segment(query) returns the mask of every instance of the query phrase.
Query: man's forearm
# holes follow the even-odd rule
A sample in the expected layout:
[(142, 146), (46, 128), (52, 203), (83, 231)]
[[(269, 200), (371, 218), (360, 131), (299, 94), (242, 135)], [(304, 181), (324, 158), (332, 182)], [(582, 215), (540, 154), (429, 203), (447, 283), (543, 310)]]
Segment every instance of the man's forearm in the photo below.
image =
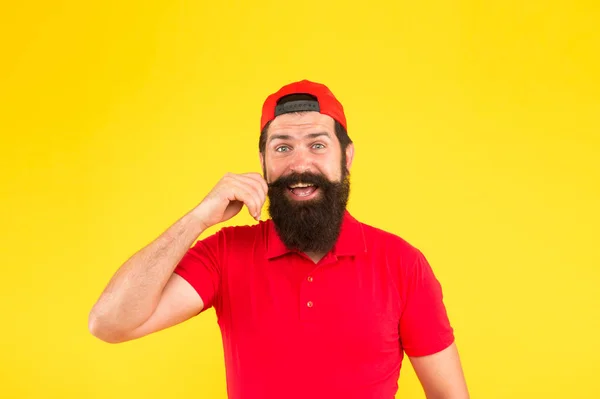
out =
[(152, 314), (157, 306), (164, 288), (178, 263), (193, 243), (204, 230), (204, 225), (194, 215), (192, 211), (181, 218), (152, 242), (137, 252), (120, 267), (111, 279), (91, 311), (89, 318), (89, 328), (94, 334), (107, 336), (116, 335), (133, 330), (143, 324)]

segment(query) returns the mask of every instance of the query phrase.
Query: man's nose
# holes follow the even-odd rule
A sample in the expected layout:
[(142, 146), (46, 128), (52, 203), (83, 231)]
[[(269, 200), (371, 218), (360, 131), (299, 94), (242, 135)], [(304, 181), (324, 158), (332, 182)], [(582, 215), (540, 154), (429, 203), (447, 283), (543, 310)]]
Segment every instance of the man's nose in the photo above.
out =
[(297, 173), (303, 173), (312, 171), (312, 160), (309, 153), (308, 155), (305, 150), (300, 149), (296, 149), (290, 161), (289, 167), (290, 171)]

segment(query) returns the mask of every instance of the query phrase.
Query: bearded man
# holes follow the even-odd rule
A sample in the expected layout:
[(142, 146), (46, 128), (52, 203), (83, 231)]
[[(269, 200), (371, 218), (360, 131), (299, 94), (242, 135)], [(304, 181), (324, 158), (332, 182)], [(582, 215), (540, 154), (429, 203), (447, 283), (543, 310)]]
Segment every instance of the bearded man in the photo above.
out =
[[(442, 289), (423, 253), (400, 237), (357, 221), (346, 209), (350, 191), (350, 172), (355, 148), (347, 133), (347, 123), (342, 105), (325, 85), (305, 80), (288, 84), (266, 99), (262, 111), (258, 149), (264, 173), (226, 174), (194, 209), (185, 215), (150, 244), (140, 250), (119, 268), (90, 312), (89, 329), (93, 335), (111, 344), (135, 339), (178, 324), (212, 307), (217, 314), (224, 350), (229, 399), (349, 399), (394, 399), (404, 354), (408, 356), (428, 398), (469, 398), (452, 328), (443, 301)], [(250, 226), (230, 226), (196, 242), (203, 231), (238, 214), (244, 205), (258, 223)], [(268, 197), (270, 220), (260, 221), (261, 210)]]

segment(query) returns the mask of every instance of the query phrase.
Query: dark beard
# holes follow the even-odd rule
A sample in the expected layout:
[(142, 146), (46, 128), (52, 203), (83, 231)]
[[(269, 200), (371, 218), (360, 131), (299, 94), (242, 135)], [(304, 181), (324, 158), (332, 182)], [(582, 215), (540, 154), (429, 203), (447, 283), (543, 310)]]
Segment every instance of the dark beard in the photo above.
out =
[[(350, 182), (348, 173), (343, 173), (342, 182), (332, 182), (323, 176), (310, 173), (292, 174), (280, 178), (269, 185), (269, 212), (279, 236), (287, 248), (304, 252), (328, 252), (336, 242), (339, 236), (342, 222), (349, 196), (350, 188)], [(317, 198), (306, 201), (294, 201), (289, 198), (289, 186), (299, 182), (313, 184), (318, 187), (320, 193)], [(346, 170), (344, 164), (342, 170)]]

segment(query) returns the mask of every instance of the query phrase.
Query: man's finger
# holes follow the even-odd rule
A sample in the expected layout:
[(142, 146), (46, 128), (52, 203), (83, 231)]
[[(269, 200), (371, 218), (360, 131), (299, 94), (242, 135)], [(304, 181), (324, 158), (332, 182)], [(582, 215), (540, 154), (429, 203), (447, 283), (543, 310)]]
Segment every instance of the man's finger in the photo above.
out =
[(266, 196), (267, 194), (268, 193), (264, 192), (264, 188), (260, 181), (251, 177), (242, 175), (243, 176), (239, 176), (239, 177), (243, 183), (249, 185), (253, 191), (255, 191), (259, 197), (260, 201), (260, 205), (262, 208), (262, 203), (263, 205), (266, 200)]
[(248, 173), (247, 176), (259, 182), (265, 193), (266, 195), (268, 192), (268, 185), (266, 181), (261, 174), (257, 173)]
[(233, 187), (236, 198), (244, 203), (249, 210), (252, 217), (256, 219), (260, 216), (260, 210), (262, 207), (260, 198), (256, 189), (240, 180), (236, 180), (238, 181), (233, 182)]

